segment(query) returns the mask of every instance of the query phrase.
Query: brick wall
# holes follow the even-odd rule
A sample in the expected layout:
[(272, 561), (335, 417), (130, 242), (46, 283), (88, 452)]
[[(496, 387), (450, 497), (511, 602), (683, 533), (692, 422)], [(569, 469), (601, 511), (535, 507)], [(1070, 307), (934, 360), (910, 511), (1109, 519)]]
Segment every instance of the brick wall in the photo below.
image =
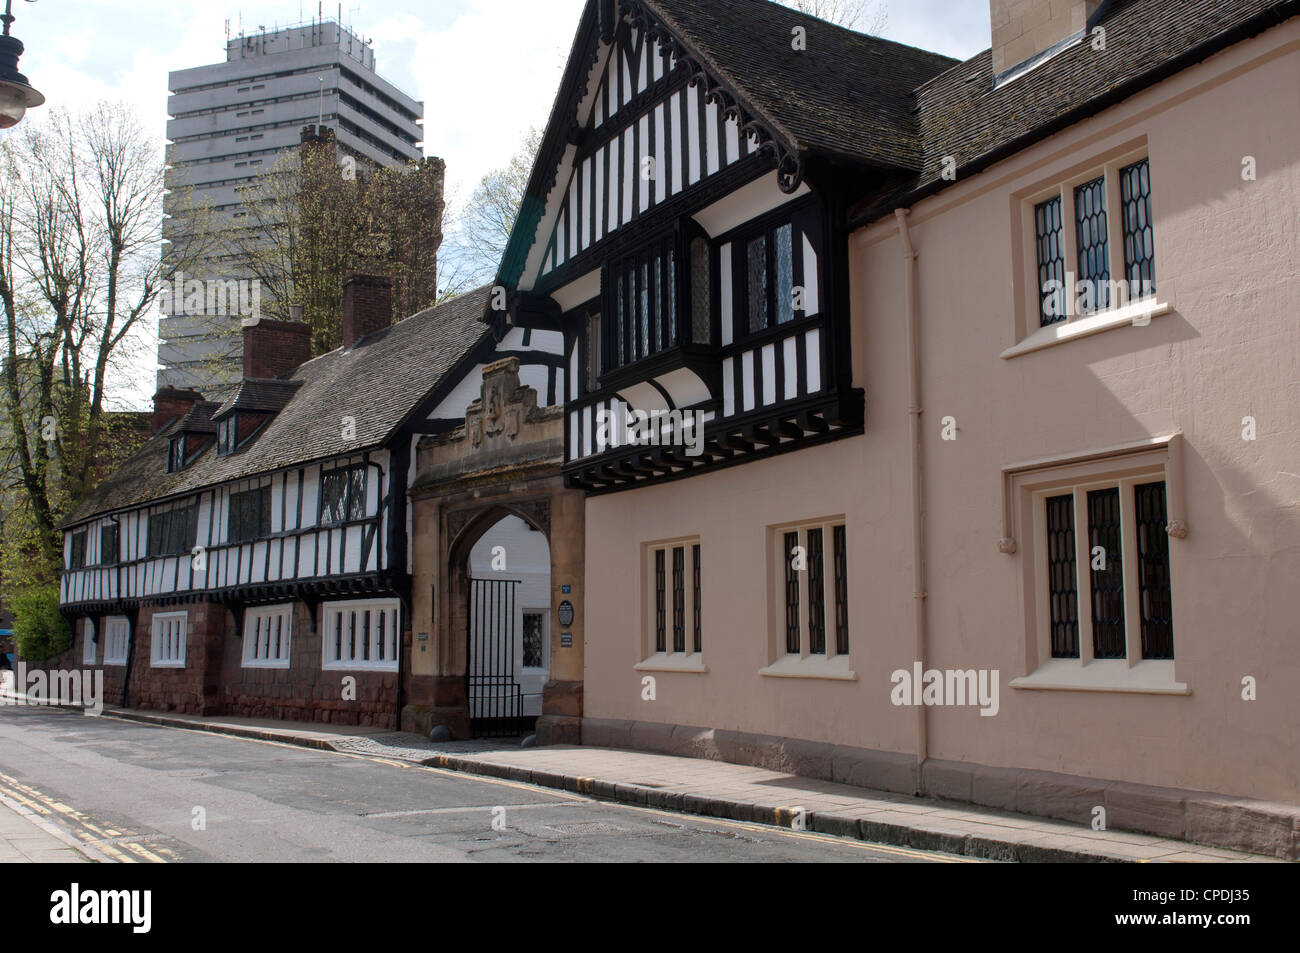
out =
[[(233, 621), (228, 609), (213, 603), (186, 603), (167, 607), (144, 607), (140, 611), (135, 633), (136, 642), (132, 656), (129, 692), (132, 707), (149, 710), (195, 714), (218, 714), (221, 646), (229, 631), (233, 631)], [(153, 667), (152, 662), (152, 622), (154, 614), (187, 611), (186, 663), (184, 668)]]
[[(336, 724), (395, 728), (397, 673), (322, 669), (322, 645), (320, 632), (312, 632), (312, 614), (304, 602), (294, 602), (289, 669), (245, 668), (242, 664), (242, 635), (225, 640), (221, 662), (221, 710), (228, 714), (252, 717), (324, 722)], [(355, 700), (344, 699), (344, 677), (355, 677)]]

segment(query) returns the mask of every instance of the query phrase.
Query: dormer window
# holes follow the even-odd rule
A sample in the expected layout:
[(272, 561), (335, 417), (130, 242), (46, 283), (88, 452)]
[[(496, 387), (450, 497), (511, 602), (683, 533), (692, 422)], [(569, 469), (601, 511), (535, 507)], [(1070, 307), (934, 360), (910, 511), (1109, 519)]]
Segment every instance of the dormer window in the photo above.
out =
[(184, 468), (186, 461), (186, 436), (182, 434), (169, 439), (169, 447), (167, 469), (168, 474), (178, 472)]
[(231, 413), (218, 423), (217, 440), (217, 454), (223, 456), (233, 453), (237, 445), (237, 413)]

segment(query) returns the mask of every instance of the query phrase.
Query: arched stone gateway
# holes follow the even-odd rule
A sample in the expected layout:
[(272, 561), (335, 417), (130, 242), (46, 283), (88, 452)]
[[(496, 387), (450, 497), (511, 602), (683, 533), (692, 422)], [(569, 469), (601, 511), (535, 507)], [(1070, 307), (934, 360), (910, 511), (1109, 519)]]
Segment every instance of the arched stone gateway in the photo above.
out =
[(425, 733), (443, 724), (455, 738), (528, 731), (535, 717), (538, 743), (579, 743), (582, 711), (583, 659), (583, 497), (581, 491), (565, 489), (561, 472), (564, 447), (562, 407), (538, 408), (536, 391), (519, 383), (519, 361), (511, 357), (484, 367), (481, 395), (467, 408), (465, 425), (449, 433), (422, 439), (417, 450), (417, 473), (409, 492), (412, 508), (412, 642), (401, 717), (402, 729)]

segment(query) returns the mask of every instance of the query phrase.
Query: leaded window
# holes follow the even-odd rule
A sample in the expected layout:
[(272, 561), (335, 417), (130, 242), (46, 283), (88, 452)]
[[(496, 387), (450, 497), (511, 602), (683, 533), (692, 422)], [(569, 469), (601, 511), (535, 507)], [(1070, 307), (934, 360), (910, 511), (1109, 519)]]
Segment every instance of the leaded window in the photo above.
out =
[(786, 652), (794, 654), (798, 654), (800, 647), (799, 566), (799, 532), (786, 532), (784, 536), (783, 552), (784, 556), (785, 595), (784, 602), (785, 610)]
[(84, 568), (86, 564), (86, 552), (87, 534), (84, 530), (72, 534), (70, 546), (69, 569), (75, 570)]
[(655, 568), (655, 594), (656, 598), (655, 619), (655, 651), (661, 653), (666, 652), (666, 585), (665, 568), (666, 550), (659, 549), (654, 552)]
[(197, 535), (197, 503), (150, 513), (148, 520), (148, 552), (151, 557), (186, 554), (193, 549)]
[(694, 636), (693, 645), (694, 651), (699, 654), (702, 650), (701, 587), (701, 548), (699, 544), (693, 544), (692, 549), (693, 583), (693, 632)]
[(245, 491), (231, 494), (229, 506), (228, 541), (234, 543), (258, 539), (271, 534), (271, 491), (269, 485)]
[(834, 586), (836, 639), (836, 654), (847, 655), (849, 648), (848, 611), (847, 591), (848, 587), (847, 571), (846, 530), (845, 525), (835, 525), (833, 530)]
[(791, 321), (795, 316), (793, 226), (788, 222), (774, 227), (745, 242), (745, 310), (747, 332), (754, 333)]
[(1138, 485), (1134, 488), (1138, 557), (1138, 574), (1142, 651), (1144, 658), (1173, 659), (1172, 604), (1169, 559), (1169, 538), (1167, 530), (1166, 484), (1157, 482)]
[(1035, 219), (1040, 309), (1040, 325), (1044, 326), (1067, 319), (1065, 299), (1065, 258), (1061, 210), (1061, 197), (1057, 195), (1035, 206)]
[(1088, 492), (1087, 497), (1089, 532), (1092, 611), (1094, 654), (1096, 658), (1124, 658), (1126, 654), (1120, 501), (1118, 487)]
[(321, 477), (320, 524), (325, 525), (356, 521), (364, 518), (366, 513), (365, 468), (364, 463), (323, 472)]
[(107, 523), (101, 527), (100, 536), (100, 547), (99, 564), (104, 565), (114, 565), (119, 561), (120, 533), (118, 523)]
[(711, 252), (708, 240), (697, 236), (690, 243), (691, 289), (691, 312), (692, 342), (700, 344), (708, 344), (711, 340), (712, 312), (711, 279)]
[(1123, 205), (1123, 221), (1125, 277), (1131, 288), (1138, 288), (1144, 294), (1155, 293), (1154, 239), (1151, 212), (1151, 192), (1149, 159), (1143, 159), (1120, 170), (1121, 197)]
[(1046, 500), (1047, 555), (1051, 636), (1051, 653), (1054, 658), (1079, 658), (1078, 625), (1078, 605), (1074, 511), (1074, 498), (1071, 493), (1052, 497)]
[(826, 654), (824, 553), (823, 532), (821, 528), (808, 529), (806, 534), (808, 570), (807, 574), (809, 623), (809, 654)]
[(613, 300), (604, 312), (614, 315), (617, 327), (606, 352), (608, 359), (606, 366), (616, 367), (630, 364), (670, 348), (677, 343), (677, 305), (674, 236), (667, 235), (610, 264), (613, 278), (605, 283), (612, 290)]
[(673, 618), (673, 652), (685, 652), (685, 554), (684, 547), (678, 546), (672, 549)]
[(544, 647), (546, 614), (539, 611), (527, 611), (523, 613), (522, 638), (522, 645), (523, 667), (528, 668), (542, 668), (544, 664)]
[(1109, 290), (1110, 270), (1105, 177), (1102, 176), (1075, 187), (1076, 232), (1078, 252), (1078, 275), (1081, 288), (1091, 289), (1091, 310), (1109, 307)]

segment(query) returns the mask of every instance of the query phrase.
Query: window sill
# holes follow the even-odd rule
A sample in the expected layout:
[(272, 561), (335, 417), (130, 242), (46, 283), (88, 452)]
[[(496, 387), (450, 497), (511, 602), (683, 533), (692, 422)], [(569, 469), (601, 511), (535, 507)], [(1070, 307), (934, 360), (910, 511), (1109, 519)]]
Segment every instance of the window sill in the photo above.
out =
[(707, 673), (708, 669), (702, 660), (702, 655), (698, 653), (656, 653), (634, 666), (634, 670), (643, 671)]
[(846, 654), (829, 658), (820, 655), (798, 656), (787, 654), (759, 671), (760, 675), (768, 677), (801, 678), (853, 681), (857, 681), (857, 675), (849, 668), (849, 658)]
[(322, 665), (322, 671), (351, 671), (374, 672), (397, 672), (398, 668), (395, 662), (391, 663), (341, 662), (327, 662)]
[(286, 670), (290, 668), (290, 663), (288, 660), (280, 661), (268, 661), (246, 660), (242, 662), (242, 668), (261, 669), (277, 669)]
[(1084, 666), (1074, 659), (1053, 659), (1042, 664), (1031, 674), (1011, 680), (1010, 686), (1016, 689), (1178, 695), (1190, 695), (1191, 691), (1186, 684), (1175, 680), (1173, 660), (1150, 660), (1137, 662), (1131, 666), (1124, 659), (1095, 660)]
[(1143, 321), (1164, 315), (1172, 311), (1171, 303), (1145, 299), (1119, 307), (1043, 327), (1028, 335), (1025, 339), (1001, 352), (1001, 359), (1008, 359), (1111, 329), (1127, 325), (1141, 326)]
[(187, 666), (184, 661), (159, 661), (155, 660), (151, 662), (151, 668), (160, 668), (183, 669)]
[(120, 659), (107, 659), (103, 662), (104, 667), (123, 667), (127, 664), (125, 658)]

